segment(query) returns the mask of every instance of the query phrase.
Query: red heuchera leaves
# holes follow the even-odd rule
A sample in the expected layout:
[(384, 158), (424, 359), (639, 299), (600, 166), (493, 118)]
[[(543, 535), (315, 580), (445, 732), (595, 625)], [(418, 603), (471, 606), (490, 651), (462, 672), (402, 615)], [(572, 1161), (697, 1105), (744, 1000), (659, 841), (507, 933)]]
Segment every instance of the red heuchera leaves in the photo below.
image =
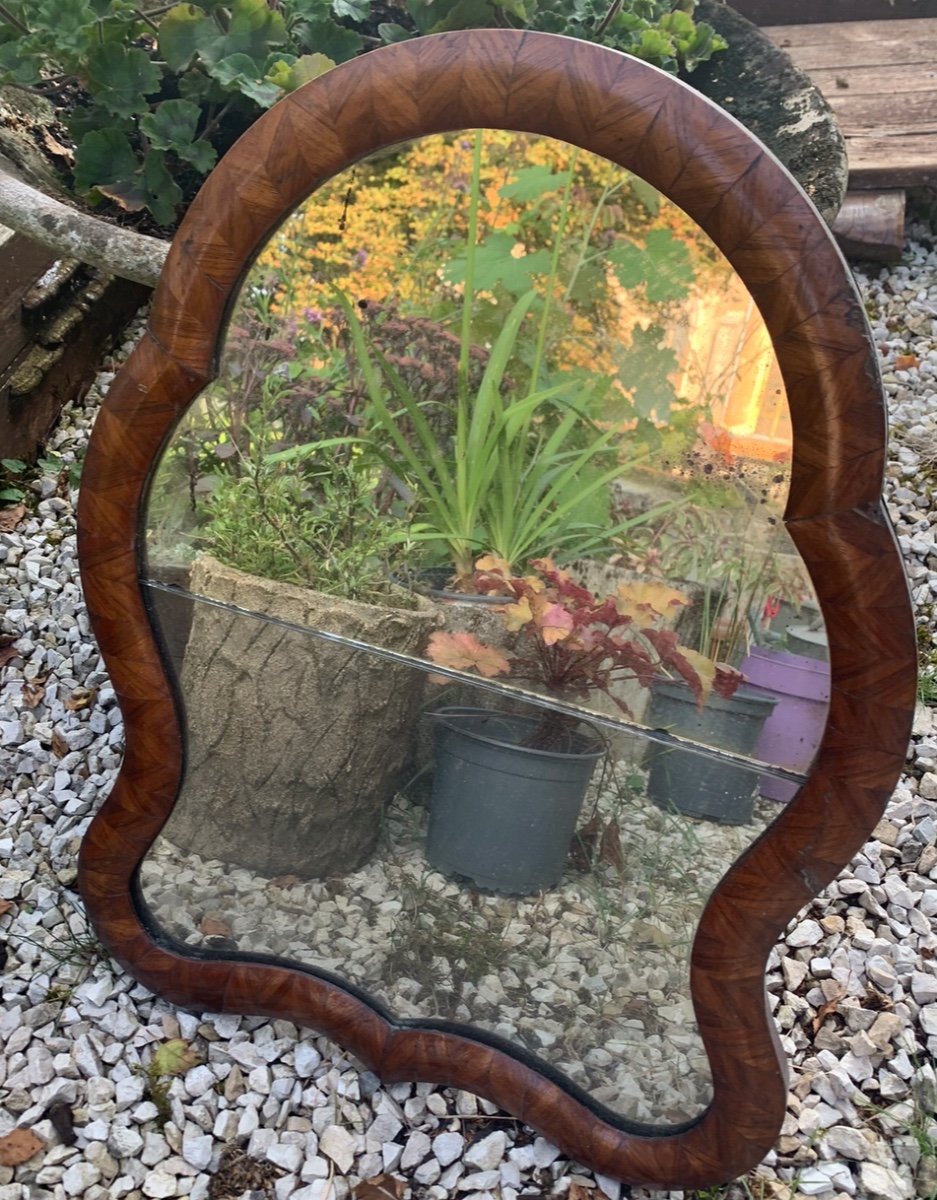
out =
[(620, 586), (615, 596), (597, 597), (546, 558), (531, 563), (534, 574), (513, 577), (507, 564), (490, 555), (478, 560), (474, 583), (477, 593), (504, 596), (502, 613), (507, 630), (518, 637), (510, 657), (466, 633), (435, 633), (430, 640), (427, 654), (434, 663), (458, 670), (474, 670), (487, 677), (510, 672), (518, 679), (539, 681), (553, 694), (584, 698), (596, 690), (607, 693), (626, 714), (628, 706), (610, 690), (615, 681), (631, 680), (647, 687), (657, 676), (675, 674), (684, 679), (701, 705), (712, 690), (730, 696), (741, 680), (740, 674), (679, 645), (674, 631), (659, 628), (667, 614), (688, 602), (683, 594), (659, 582)]

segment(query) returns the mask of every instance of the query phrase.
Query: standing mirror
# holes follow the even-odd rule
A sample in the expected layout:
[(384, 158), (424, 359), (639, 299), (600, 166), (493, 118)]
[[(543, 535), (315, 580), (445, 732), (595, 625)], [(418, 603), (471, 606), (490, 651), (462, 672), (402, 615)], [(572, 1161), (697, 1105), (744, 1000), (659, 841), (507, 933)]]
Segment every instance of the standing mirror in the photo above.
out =
[(389, 48), (331, 72), (278, 104), (221, 163), (179, 229), (143, 343), (115, 382), (96, 429), (82, 492), (81, 550), (89, 607), (128, 722), (127, 762), (82, 851), (82, 890), (102, 937), (136, 976), (180, 1004), (286, 1015), (337, 1037), (384, 1077), (452, 1082), (487, 1095), (596, 1169), (634, 1181), (690, 1187), (741, 1172), (769, 1148), (784, 1112), (784, 1077), (764, 1011), (763, 962), (778, 931), (859, 846), (897, 779), (913, 703), (913, 633), (899, 559), (880, 502), (884, 411), (859, 303), (835, 247), (799, 190), (748, 134), (675, 80), (613, 52), (548, 36), (476, 31)]

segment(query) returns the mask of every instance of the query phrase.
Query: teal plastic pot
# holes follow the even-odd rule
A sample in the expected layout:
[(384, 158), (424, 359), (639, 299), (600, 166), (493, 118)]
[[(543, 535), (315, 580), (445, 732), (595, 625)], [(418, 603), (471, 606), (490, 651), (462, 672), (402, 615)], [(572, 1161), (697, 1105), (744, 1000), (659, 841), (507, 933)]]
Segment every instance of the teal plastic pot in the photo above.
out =
[(433, 713), (435, 770), (427, 848), (428, 862), (443, 874), (465, 876), (480, 888), (513, 894), (528, 894), (555, 886), (561, 878), (587, 787), (605, 745), (583, 722), (563, 732), (561, 743), (549, 750), (527, 746), (541, 719), (472, 708), (446, 708)]
[(691, 739), (702, 744), (700, 753), (654, 744), (649, 747), (645, 761), (649, 770), (647, 796), (662, 809), (729, 825), (747, 824), (752, 818), (754, 801), (760, 778), (755, 772), (706, 756), (704, 747), (710, 746), (749, 756), (753, 753), (764, 724), (778, 703), (775, 697), (756, 688), (743, 686), (728, 700), (712, 693), (701, 710), (688, 686), (676, 680), (651, 684), (651, 697), (644, 723)]

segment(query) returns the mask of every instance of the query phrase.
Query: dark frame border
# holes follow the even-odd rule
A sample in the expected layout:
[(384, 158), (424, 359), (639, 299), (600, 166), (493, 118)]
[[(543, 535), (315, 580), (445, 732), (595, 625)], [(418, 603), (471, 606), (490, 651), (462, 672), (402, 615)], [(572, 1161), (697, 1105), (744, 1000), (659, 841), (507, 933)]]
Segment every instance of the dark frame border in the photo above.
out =
[[(79, 860), (80, 892), (102, 941), (133, 977), (174, 1003), (202, 1011), (231, 1011), (290, 1018), (340, 1041), (386, 1081), (423, 1080), (471, 1089), (535, 1127), (576, 1159), (605, 1174), (658, 1187), (700, 1187), (727, 1180), (753, 1167), (774, 1143), (786, 1109), (786, 1071), (763, 988), (766, 957), (789, 921), (856, 853), (882, 813), (902, 768), (913, 716), (916, 672), (914, 623), (900, 556), (881, 499), (886, 433), (884, 400), (867, 322), (848, 269), (820, 218), (785, 170), (732, 118), (669, 75), (611, 50), (550, 35), (479, 29), (396, 44), (346, 63), (285, 98), (259, 120), (219, 163), (188, 212), (173, 242), (143, 339), (114, 381), (96, 423), (85, 464), (79, 508), (79, 553), (89, 613), (124, 715), (127, 751), (116, 785), (85, 835)], [(289, 212), (325, 180), (372, 151), (415, 136), (475, 127), (500, 127), (561, 138), (634, 170), (687, 211), (725, 253), (751, 292), (768, 326), (785, 379), (794, 428), (792, 479), (785, 521), (816, 586), (830, 641), (832, 687), (827, 727), (811, 777), (780, 817), (721, 879), (701, 917), (692, 952), (690, 989), (713, 1074), (713, 1103), (690, 1129), (651, 1138), (604, 1122), (555, 1083), (513, 1057), (465, 1035), (394, 1025), (349, 992), (299, 970), (241, 961), (189, 959), (152, 940), (131, 897), (134, 873), (172, 809), (183, 772), (182, 734), (169, 680), (145, 608), (138, 565), (140, 520), (149, 478), (175, 423), (214, 373), (214, 358), (232, 296), (263, 242)]]

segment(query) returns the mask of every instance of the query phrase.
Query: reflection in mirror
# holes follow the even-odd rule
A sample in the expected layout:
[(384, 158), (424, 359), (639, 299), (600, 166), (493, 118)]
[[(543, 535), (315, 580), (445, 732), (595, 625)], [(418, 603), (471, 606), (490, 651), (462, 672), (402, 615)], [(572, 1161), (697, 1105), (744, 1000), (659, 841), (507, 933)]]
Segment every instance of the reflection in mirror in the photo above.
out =
[[(622, 1118), (665, 1125), (694, 1117), (710, 1099), (708, 1064), (692, 1020), (687, 971), (691, 935), (710, 889), (808, 772), (825, 721), (828, 681), (823, 627), (804, 568), (781, 524), (791, 447), (790, 415), (769, 337), (742, 283), (700, 228), (640, 180), (607, 162), (553, 140), (491, 131), (428, 138), (387, 151), (333, 180), (284, 223), (249, 272), (232, 313), (216, 381), (196, 400), (166, 449), (152, 484), (146, 519), (147, 594), (187, 712), (187, 770), (174, 814), (142, 869), (143, 897), (160, 927), (195, 945), (211, 937), (336, 973), (402, 1017), (469, 1022), (539, 1056)], [(487, 823), (528, 796), (538, 807), (512, 835)], [(549, 830), (559, 831), (551, 851), (533, 853)], [(444, 700), (430, 664), (451, 681)], [(699, 747), (648, 733), (667, 729)]]
[[(703, 905), (717, 880), (770, 816), (770, 803), (758, 802), (751, 824), (736, 828), (692, 820), (647, 798), (645, 748), (610, 722), (571, 722), (567, 740), (541, 751), (523, 743), (558, 714), (519, 697), (444, 678), (296, 627), (153, 586), (146, 590), (168, 642), (183, 649), (175, 668), (193, 715), (189, 722), (187, 785), (140, 873), (141, 896), (161, 935), (202, 950), (275, 955), (346, 980), (401, 1018), (470, 1024), (547, 1063), (620, 1118), (666, 1125), (693, 1118), (710, 1100), (709, 1066), (694, 1023), (687, 978), (690, 943)], [(356, 681), (363, 720), (395, 726), (397, 778), (387, 805), (375, 780), (386, 769), (328, 707), (325, 680)], [(232, 685), (247, 653), (293, 666)], [(370, 692), (391, 675), (399, 707)], [(357, 795), (357, 808), (334, 817), (338, 794)], [(711, 765), (699, 754), (683, 750), (703, 773)], [(295, 804), (288, 813), (281, 803), (284, 789), (293, 789)]]

